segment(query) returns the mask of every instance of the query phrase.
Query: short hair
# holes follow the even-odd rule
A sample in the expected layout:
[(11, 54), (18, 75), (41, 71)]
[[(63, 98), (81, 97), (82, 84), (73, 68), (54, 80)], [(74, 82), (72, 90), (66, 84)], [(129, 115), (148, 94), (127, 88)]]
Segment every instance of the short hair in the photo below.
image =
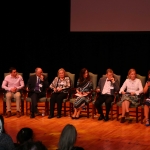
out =
[(27, 127), (23, 128), (18, 132), (16, 137), (17, 141), (17, 143), (24, 144), (22, 143), (26, 142), (31, 139), (32, 141), (33, 137), (33, 130), (30, 128)]
[(43, 69), (39, 67), (38, 66), (35, 70), (36, 73), (38, 69), (42, 69), (41, 70)]
[(58, 145), (58, 149), (61, 150), (68, 150), (72, 149), (72, 148), (74, 145), (76, 141), (77, 136), (77, 132), (75, 127), (73, 125), (69, 124), (67, 124), (63, 129), (61, 133)]
[(63, 71), (65, 76), (68, 76), (64, 68), (60, 68), (57, 73), (58, 78), (59, 76), (59, 72), (62, 71)]
[(113, 70), (109, 68), (106, 70), (106, 74), (111, 73), (113, 73)]
[(10, 66), (9, 71), (11, 74), (13, 70), (17, 70), (16, 69), (15, 67), (11, 67)]

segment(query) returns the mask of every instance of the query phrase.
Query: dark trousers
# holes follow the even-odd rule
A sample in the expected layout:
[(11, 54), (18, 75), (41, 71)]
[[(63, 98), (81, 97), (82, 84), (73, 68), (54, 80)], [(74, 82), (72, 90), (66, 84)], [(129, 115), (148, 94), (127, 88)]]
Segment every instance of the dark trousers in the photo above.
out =
[(61, 92), (59, 93), (53, 93), (50, 100), (50, 115), (54, 116), (54, 113), (55, 103), (57, 103), (57, 115), (61, 115), (62, 103), (64, 98), (66, 98), (68, 93), (65, 93)]
[(33, 93), (30, 95), (31, 101), (31, 113), (37, 113), (37, 104), (39, 99), (46, 96), (46, 94), (42, 93)]
[(104, 116), (102, 108), (102, 105), (105, 101), (106, 109), (106, 117), (108, 117), (111, 106), (111, 104), (114, 100), (114, 96), (113, 95), (103, 94), (104, 95), (99, 95), (99, 96), (95, 102), (95, 106), (98, 111), (99, 114), (103, 116)]

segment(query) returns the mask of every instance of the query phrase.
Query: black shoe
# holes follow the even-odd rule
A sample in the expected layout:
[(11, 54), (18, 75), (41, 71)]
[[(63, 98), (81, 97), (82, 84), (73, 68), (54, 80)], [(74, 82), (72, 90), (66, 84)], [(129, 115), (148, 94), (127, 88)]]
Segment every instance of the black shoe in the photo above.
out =
[(49, 115), (48, 118), (49, 119), (53, 118), (54, 116), (53, 115)]
[(81, 117), (79, 116), (77, 117), (75, 117), (75, 119), (79, 119)]
[(30, 118), (35, 118), (35, 115), (32, 113), (30, 116)]
[(61, 115), (57, 115), (57, 118), (61, 118)]
[(104, 116), (103, 115), (99, 115), (101, 116), (97, 119), (99, 120), (103, 120), (104, 118)]
[(72, 119), (76, 119), (76, 117), (71, 116)]
[(108, 121), (109, 119), (109, 117), (107, 115), (105, 118), (104, 116), (104, 121)]

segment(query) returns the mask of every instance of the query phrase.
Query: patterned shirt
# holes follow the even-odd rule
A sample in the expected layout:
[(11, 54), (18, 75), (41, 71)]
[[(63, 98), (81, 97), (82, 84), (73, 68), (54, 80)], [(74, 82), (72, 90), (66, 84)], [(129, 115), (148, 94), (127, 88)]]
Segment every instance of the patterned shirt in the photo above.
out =
[(7, 75), (4, 80), (2, 84), (2, 88), (8, 91), (12, 90), (10, 89), (16, 87), (18, 91), (19, 90), (22, 89), (24, 87), (24, 83), (23, 79), (21, 75), (17, 75), (16, 77), (12, 77), (11, 74), (9, 75)]
[(65, 90), (70, 88), (70, 78), (69, 77), (65, 77), (64, 80), (59, 79), (61, 78), (56, 77), (55, 78), (51, 84), (50, 83), (50, 88), (53, 89), (59, 87), (63, 89), (63, 92), (67, 92), (67, 90)]

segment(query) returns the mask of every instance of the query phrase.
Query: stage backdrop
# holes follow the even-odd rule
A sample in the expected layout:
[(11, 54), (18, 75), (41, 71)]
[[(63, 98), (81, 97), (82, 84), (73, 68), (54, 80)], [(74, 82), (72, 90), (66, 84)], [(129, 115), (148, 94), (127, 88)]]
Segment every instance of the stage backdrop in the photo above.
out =
[(150, 2), (149, 0), (71, 0), (71, 23), (70, 21), (71, 27), (71, 31), (150, 31)]

